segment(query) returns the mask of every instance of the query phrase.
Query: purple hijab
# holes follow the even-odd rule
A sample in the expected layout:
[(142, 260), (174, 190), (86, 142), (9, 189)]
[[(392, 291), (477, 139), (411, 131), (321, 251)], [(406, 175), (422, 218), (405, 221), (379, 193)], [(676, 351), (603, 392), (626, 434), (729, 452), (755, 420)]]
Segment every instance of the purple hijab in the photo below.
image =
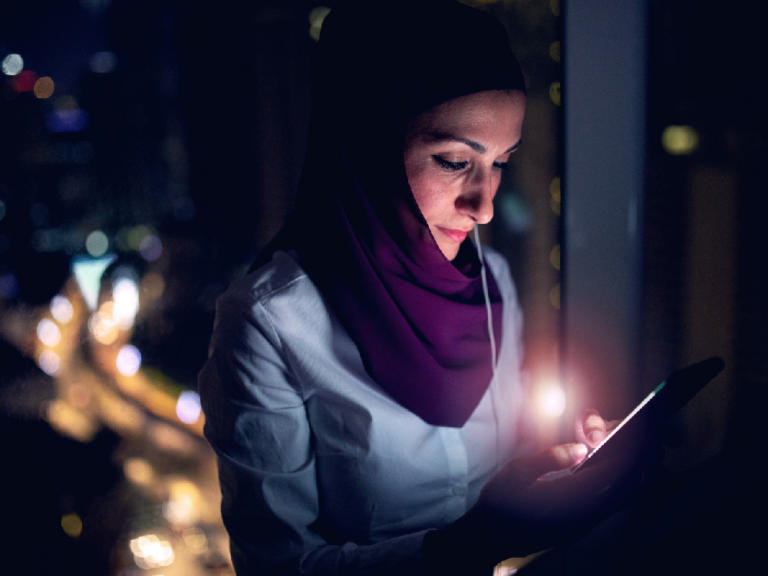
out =
[[(446, 100), (486, 89), (524, 89), (523, 77), (500, 24), (484, 13), (453, 2), (394, 0), (373, 14), (370, 6), (357, 8), (358, 2), (333, 10), (323, 24), (314, 86), (312, 123), (297, 209), (270, 249), (293, 247), (298, 251), (301, 263), (356, 344), (369, 375), (396, 401), (432, 425), (459, 427), (465, 423), (486, 391), (493, 374), (487, 316), (477, 253), (467, 238), (454, 262), (448, 261), (438, 248), (408, 186), (403, 163), (404, 134), (409, 119)], [(501, 296), (492, 275), (488, 279), (495, 339), (501, 341)]]

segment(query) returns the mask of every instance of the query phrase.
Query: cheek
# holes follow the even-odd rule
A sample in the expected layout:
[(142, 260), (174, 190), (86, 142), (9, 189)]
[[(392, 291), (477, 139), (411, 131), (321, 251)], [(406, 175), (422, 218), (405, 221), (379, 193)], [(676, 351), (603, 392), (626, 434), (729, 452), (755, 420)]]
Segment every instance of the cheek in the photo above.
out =
[(450, 187), (445, 184), (441, 179), (427, 170), (415, 170), (407, 174), (409, 184), (415, 200), (423, 216), (429, 225), (437, 219), (441, 217), (446, 211), (450, 209), (451, 203)]

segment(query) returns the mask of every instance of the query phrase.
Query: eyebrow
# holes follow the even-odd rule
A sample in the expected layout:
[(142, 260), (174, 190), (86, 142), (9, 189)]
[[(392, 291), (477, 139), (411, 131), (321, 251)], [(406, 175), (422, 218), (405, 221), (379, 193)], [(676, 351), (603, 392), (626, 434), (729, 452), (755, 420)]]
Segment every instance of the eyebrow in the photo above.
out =
[[(428, 135), (431, 140), (436, 141), (453, 141), (462, 143), (474, 150), (480, 153), (486, 153), (488, 148), (476, 141), (448, 133), (440, 132), (433, 132)], [(523, 139), (521, 139), (513, 145), (507, 149), (504, 153), (510, 153), (515, 151), (520, 145)]]

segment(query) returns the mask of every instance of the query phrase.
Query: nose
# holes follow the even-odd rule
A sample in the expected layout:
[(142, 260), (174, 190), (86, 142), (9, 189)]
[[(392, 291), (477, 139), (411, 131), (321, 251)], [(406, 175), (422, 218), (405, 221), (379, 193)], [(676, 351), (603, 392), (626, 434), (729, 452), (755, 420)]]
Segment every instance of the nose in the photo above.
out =
[(467, 216), (479, 224), (486, 224), (492, 220), (494, 213), (493, 201), (500, 182), (499, 178), (495, 177), (492, 171), (478, 166), (466, 183), (456, 200), (456, 208), (462, 214)]

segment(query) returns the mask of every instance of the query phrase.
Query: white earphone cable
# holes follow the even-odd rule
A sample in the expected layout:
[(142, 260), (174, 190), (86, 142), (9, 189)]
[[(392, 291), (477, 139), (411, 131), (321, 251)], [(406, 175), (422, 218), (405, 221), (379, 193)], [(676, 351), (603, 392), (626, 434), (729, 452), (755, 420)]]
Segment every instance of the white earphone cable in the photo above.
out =
[(481, 246), (478, 227), (475, 223), (474, 230), (474, 234), (475, 244), (481, 267), (480, 271), (484, 298), (487, 315), (487, 322), (491, 351), (491, 360), (492, 372), (495, 377), (496, 371), (496, 342), (493, 328), (492, 311), (490, 301), (484, 258)]

